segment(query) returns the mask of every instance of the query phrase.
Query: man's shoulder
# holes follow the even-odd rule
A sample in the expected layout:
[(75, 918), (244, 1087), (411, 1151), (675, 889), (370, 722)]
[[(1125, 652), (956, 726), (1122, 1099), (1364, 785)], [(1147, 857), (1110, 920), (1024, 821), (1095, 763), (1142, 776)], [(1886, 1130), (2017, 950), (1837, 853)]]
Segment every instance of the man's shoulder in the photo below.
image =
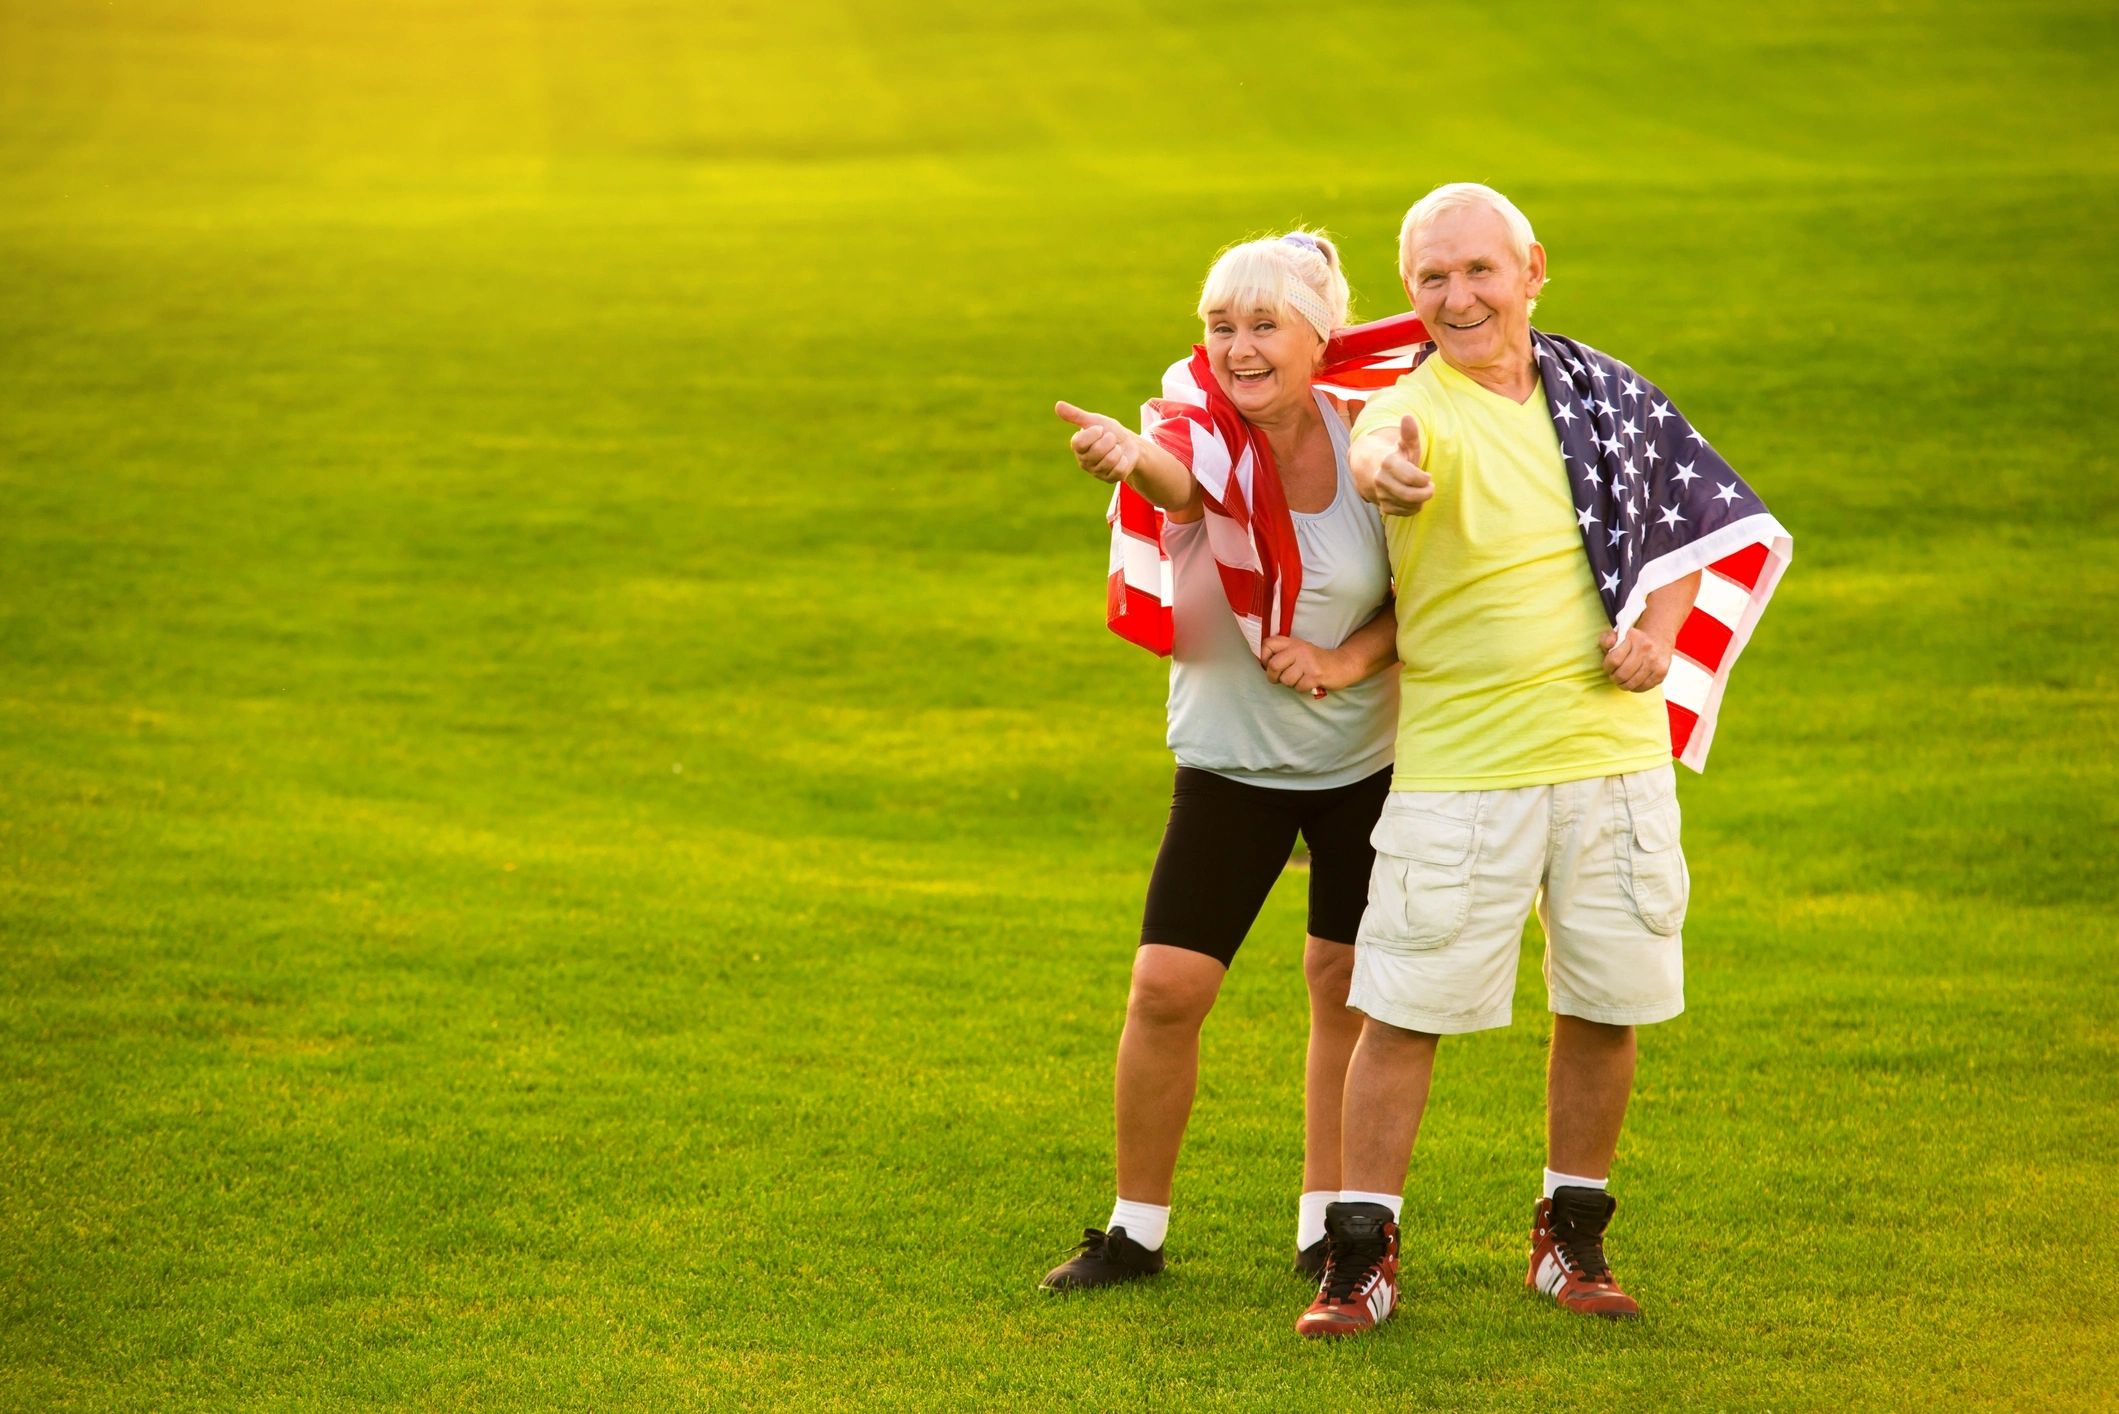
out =
[(1354, 435), (1358, 436), (1410, 413), (1426, 423), (1443, 391), (1436, 372), (1441, 362), (1440, 358), (1430, 357), (1389, 386), (1378, 391), (1368, 399), (1355, 423)]
[(1583, 341), (1541, 329), (1532, 329), (1533, 345), (1540, 362), (1548, 369), (1557, 368), (1566, 380), (1580, 386), (1585, 380), (1594, 383), (1613, 377), (1622, 379), (1638, 377), (1633, 368), (1623, 361)]

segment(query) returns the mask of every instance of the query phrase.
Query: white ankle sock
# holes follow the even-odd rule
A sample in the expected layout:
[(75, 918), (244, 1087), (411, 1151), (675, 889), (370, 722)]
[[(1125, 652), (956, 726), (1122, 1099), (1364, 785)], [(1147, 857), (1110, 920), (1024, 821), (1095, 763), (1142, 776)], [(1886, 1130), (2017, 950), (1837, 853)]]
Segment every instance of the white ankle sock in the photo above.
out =
[(1107, 1229), (1123, 1228), (1128, 1238), (1150, 1251), (1159, 1249), (1165, 1242), (1171, 1209), (1166, 1205), (1160, 1206), (1118, 1198), (1115, 1203)]
[(1326, 1206), (1342, 1197), (1337, 1190), (1304, 1191), (1300, 1196), (1296, 1245), (1298, 1251), (1305, 1250), (1324, 1238), (1324, 1217)]
[(1389, 1208), (1393, 1222), (1399, 1221), (1402, 1210), (1403, 1198), (1401, 1194), (1390, 1194), (1364, 1191), (1346, 1190), (1337, 1195), (1337, 1201), (1352, 1203), (1356, 1202), (1380, 1204)]
[(1549, 1199), (1553, 1197), (1557, 1187), (1564, 1186), (1583, 1187), (1602, 1191), (1607, 1189), (1609, 1178), (1593, 1178), (1562, 1173), (1546, 1168), (1544, 1172), (1544, 1186), (1543, 1197)]

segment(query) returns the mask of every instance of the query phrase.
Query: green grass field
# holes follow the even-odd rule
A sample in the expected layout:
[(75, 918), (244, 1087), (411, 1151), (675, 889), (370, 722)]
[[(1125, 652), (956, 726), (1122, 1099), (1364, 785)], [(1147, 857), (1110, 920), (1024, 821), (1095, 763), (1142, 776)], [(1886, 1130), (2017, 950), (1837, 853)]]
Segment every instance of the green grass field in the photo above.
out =
[[(2109, 893), (2119, 872), (2119, 412), (2108, 390), (2119, 216), (2119, 16), (2102, 4), (1342, 6), (1335, 13), (1197, 5), (427, 0), (0, 0), (0, 1404), (10, 1408), (1801, 1409), (2110, 1407), (2119, 1347), (2102, 1231), (2119, 1144), (2119, 990)], [(1307, 1293), (1284, 1269), (1300, 1172), (1301, 889), (1276, 892), (1211, 1019), (1165, 1280), (1093, 1299), (1048, 1300), (1033, 1283), (1110, 1201), (1109, 1079), (1138, 909), (1168, 796), (1160, 666), (1102, 629), (1103, 497), (1067, 458), (1053, 398), (1123, 413), (1192, 336), (1195, 282), (1225, 241), (1307, 220), (1342, 238), (1362, 314), (1399, 312), (1392, 234), (1410, 199), (1458, 177), (1500, 185), (1536, 220), (1555, 274), (1540, 321), (1631, 360), (1673, 394), (1797, 534), (1797, 561), (1736, 677), (1709, 775), (1682, 782), (1694, 875), (1688, 1015), (1645, 1035), (1612, 1251), (1649, 1318), (1627, 1329), (1560, 1317), (1519, 1287), (1541, 1144), (1543, 994), (1529, 940), (1514, 1029), (1448, 1044), (1409, 1185), (1405, 1309), (1377, 1339), (1315, 1348), (1289, 1333)]]

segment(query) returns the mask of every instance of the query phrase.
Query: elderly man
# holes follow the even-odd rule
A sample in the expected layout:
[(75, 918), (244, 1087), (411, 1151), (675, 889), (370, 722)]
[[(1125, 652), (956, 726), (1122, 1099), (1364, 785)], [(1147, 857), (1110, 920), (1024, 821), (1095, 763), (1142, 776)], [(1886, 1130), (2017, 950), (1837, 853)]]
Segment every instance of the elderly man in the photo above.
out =
[(1726, 671), (1791, 552), (1786, 532), (1651, 384), (1595, 349), (1532, 329), (1529, 317), (1546, 278), (1546, 256), (1522, 213), (1499, 192), (1469, 183), (1440, 187), (1410, 209), (1401, 232), (1401, 276), (1437, 354), (1369, 402), (1354, 429), (1350, 463), (1357, 486), (1386, 514), (1403, 665), (1397, 768), (1374, 840), (1377, 853), (1348, 1004), (1366, 1017), (1346, 1082), (1342, 1195), (1327, 1211), (1328, 1267), (1317, 1298), (1296, 1324), (1302, 1335), (1345, 1335), (1373, 1328), (1396, 1306), (1400, 1197), (1440, 1037), (1508, 1025), (1522, 922), (1535, 907), (1546, 937), (1545, 973), (1553, 1022), (1548, 1089), (1547, 1171), (1535, 1210), (1527, 1284), (1568, 1310), (1616, 1319), (1639, 1315), (1606, 1261), (1602, 1242), (1616, 1203), (1606, 1189), (1636, 1069), (1635, 1029), (1683, 1010), (1681, 933), (1689, 891), (1670, 756), (1701, 766)]

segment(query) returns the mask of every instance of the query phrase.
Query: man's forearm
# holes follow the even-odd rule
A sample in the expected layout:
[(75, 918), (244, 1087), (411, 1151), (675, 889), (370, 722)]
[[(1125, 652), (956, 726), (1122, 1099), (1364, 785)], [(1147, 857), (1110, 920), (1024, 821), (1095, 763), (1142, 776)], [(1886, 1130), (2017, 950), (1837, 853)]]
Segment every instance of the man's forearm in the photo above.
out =
[(1396, 433), (1386, 428), (1375, 428), (1352, 442), (1349, 448), (1349, 468), (1358, 492), (1366, 500), (1373, 501), (1376, 478), (1384, 459), (1397, 443)]
[(1676, 635), (1695, 603), (1700, 586), (1702, 572), (1696, 571), (1647, 595), (1643, 612), (1637, 625), (1641, 631), (1666, 646), (1674, 643)]

